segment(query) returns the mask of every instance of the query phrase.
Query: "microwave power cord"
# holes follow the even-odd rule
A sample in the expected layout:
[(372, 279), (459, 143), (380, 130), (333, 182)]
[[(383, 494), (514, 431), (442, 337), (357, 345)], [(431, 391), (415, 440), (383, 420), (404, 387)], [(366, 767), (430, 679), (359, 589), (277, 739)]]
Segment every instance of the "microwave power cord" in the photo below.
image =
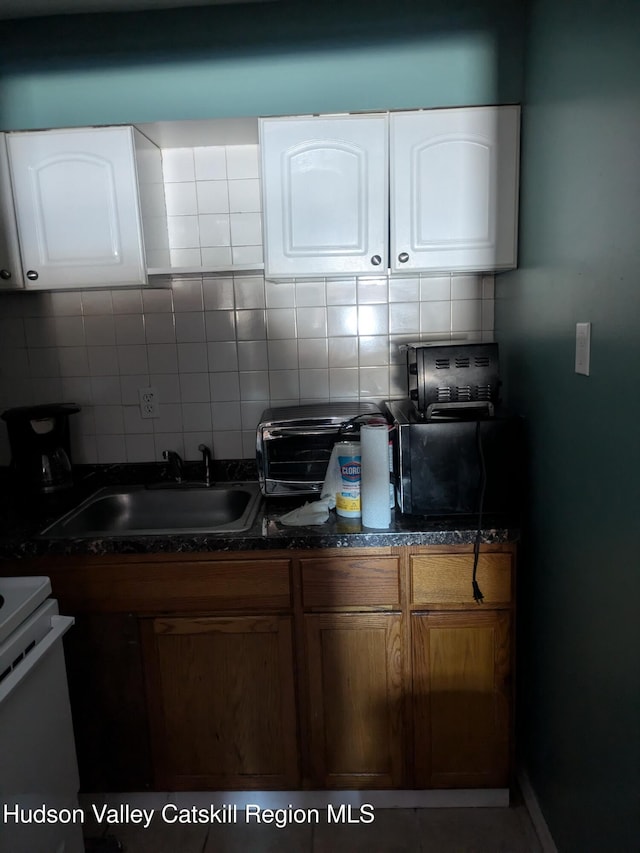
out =
[(485, 460), (480, 429), (481, 420), (477, 420), (475, 434), (480, 466), (479, 498), (478, 505), (478, 521), (474, 545), (474, 556), (472, 582), (473, 596), (475, 601), (479, 604), (483, 602), (484, 598), (476, 578), (479, 554), (482, 526), (482, 519), (484, 504), (487, 477)]

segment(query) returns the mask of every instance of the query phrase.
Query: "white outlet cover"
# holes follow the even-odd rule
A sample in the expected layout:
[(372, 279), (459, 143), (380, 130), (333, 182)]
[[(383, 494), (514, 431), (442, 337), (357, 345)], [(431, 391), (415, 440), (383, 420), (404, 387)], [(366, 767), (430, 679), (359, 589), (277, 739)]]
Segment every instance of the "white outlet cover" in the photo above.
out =
[(143, 387), (138, 389), (140, 405), (140, 414), (142, 419), (155, 418), (159, 418), (159, 404), (157, 390), (153, 387)]

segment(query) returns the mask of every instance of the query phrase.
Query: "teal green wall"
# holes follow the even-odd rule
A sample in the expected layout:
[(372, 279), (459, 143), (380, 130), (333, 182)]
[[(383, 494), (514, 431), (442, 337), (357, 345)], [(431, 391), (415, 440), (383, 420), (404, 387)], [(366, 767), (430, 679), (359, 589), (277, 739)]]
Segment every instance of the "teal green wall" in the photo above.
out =
[(313, 3), (283, 1), (140, 13), (62, 16), (5, 23), (1, 33), (3, 48), (0, 54), (0, 128), (10, 129), (234, 116), (519, 102), (522, 94), (522, 10), (508, 0), (430, 0), (340, 0), (319, 0)]
[[(520, 613), (519, 712), (523, 758), (560, 853), (630, 853), (640, 845), (640, 301), (640, 5), (634, 0), (535, 0), (528, 28), (522, 160), (520, 270), (497, 278), (496, 324), (508, 400), (529, 417), (530, 512), (525, 536), (519, 588)], [(574, 374), (575, 322), (592, 322), (591, 376)]]

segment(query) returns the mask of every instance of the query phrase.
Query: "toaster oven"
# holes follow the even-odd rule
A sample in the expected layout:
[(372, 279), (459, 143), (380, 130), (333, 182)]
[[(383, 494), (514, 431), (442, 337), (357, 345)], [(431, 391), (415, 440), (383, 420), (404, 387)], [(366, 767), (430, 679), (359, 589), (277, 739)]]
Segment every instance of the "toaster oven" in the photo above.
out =
[(467, 412), (474, 409), (482, 416), (486, 413), (493, 415), (495, 405), (499, 403), (499, 391), (500, 387), (498, 349), (498, 343), (420, 343), (406, 345), (408, 396), (420, 417), (430, 420), (436, 414), (445, 412), (453, 416), (459, 411)]
[(372, 418), (384, 418), (380, 408), (375, 403), (354, 401), (299, 405), (270, 408), (264, 411), (257, 428), (256, 453), (259, 481), (263, 495), (319, 494), (323, 485), (330, 456), (335, 442), (344, 439), (359, 439), (359, 422)]

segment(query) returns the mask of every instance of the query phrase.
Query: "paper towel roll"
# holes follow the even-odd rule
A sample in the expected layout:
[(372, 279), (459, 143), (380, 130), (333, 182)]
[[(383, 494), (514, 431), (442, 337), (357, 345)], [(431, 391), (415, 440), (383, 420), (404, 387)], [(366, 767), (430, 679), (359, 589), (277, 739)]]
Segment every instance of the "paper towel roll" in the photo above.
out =
[(363, 526), (382, 529), (390, 527), (389, 483), (388, 426), (377, 425), (363, 425), (360, 432), (361, 454), (361, 492), (362, 522)]

